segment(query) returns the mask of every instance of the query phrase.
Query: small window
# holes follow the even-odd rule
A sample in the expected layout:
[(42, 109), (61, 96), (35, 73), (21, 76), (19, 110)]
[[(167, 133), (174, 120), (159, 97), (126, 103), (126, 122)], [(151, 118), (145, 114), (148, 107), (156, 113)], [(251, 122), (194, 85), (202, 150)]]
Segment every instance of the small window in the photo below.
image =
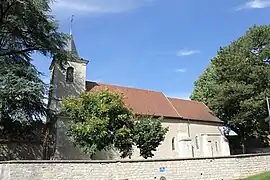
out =
[(196, 149), (199, 149), (199, 140), (197, 135), (195, 138), (195, 141)]
[(176, 150), (175, 149), (175, 137), (173, 137), (172, 140), (172, 151)]
[(218, 142), (215, 142), (216, 153), (217, 151), (218, 153)]
[(67, 68), (66, 77), (66, 82), (70, 82), (69, 83), (73, 82), (74, 78), (74, 68), (73, 67), (69, 67)]

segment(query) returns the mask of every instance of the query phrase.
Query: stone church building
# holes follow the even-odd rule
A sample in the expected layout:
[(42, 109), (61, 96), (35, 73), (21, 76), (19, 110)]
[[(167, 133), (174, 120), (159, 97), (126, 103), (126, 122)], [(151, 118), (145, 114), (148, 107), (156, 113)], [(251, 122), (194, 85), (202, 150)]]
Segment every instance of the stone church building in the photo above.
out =
[[(136, 114), (149, 115), (153, 115), (156, 117), (164, 117), (162, 124), (169, 129), (163, 142), (157, 149), (153, 158), (181, 158), (200, 157), (223, 156), (230, 155), (229, 143), (225, 137), (222, 129), (223, 123), (220, 119), (218, 119), (204, 103), (195, 101), (172, 98), (168, 97), (161, 92), (130, 87), (87, 81), (86, 76), (86, 68), (88, 61), (79, 57), (75, 45), (72, 35), (67, 44), (67, 50), (72, 52), (78, 57), (71, 61), (68, 61), (65, 66), (65, 70), (60, 69), (58, 64), (53, 61), (50, 67), (51, 73), (51, 79), (50, 83), (53, 87), (49, 97), (49, 107), (53, 110), (59, 111), (62, 98), (69, 96), (75, 96), (84, 91), (89, 92), (103, 88), (107, 88), (113, 91), (120, 91), (124, 96), (124, 101), (127, 106), (131, 107)], [(56, 148), (55, 159), (89, 159), (89, 156), (85, 155), (77, 148), (76, 149), (65, 134), (70, 121), (67, 117), (59, 116), (57, 123), (56, 144)], [(114, 150), (103, 152), (98, 152), (94, 158), (97, 159), (120, 159), (119, 154)], [(143, 159), (139, 155), (139, 151), (135, 147), (132, 159)]]

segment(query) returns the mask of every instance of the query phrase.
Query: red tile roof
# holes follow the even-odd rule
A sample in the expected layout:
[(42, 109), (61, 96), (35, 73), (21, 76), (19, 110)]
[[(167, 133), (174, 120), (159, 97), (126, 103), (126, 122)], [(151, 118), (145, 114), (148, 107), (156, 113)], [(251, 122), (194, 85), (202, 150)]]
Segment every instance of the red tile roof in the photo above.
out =
[(171, 118), (179, 118), (184, 119), (206, 121), (217, 122), (221, 122), (211, 111), (205, 104), (200, 102), (166, 97), (162, 92), (153, 91), (120, 86), (99, 83), (87, 81), (86, 84), (86, 91), (95, 91), (101, 89), (107, 88), (110, 90), (117, 91), (123, 94), (124, 98), (124, 103), (133, 110), (136, 114), (149, 115), (159, 116)]
[(186, 119), (195, 120), (214, 121), (220, 121), (213, 113), (204, 103), (196, 101), (187, 100), (172, 98), (168, 98), (179, 114), (185, 118)]

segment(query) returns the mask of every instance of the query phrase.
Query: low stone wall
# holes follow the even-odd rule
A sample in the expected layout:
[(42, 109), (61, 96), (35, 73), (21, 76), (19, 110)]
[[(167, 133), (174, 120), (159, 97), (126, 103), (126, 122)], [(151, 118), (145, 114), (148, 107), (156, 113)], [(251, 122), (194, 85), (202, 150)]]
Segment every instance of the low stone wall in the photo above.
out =
[(67, 160), (61, 161), (4, 161), (0, 162), (0, 180), (7, 180), (70, 180), (142, 180), (161, 179), (162, 176), (169, 180), (204, 180), (221, 180), (245, 178), (245, 177), (267, 171), (270, 171), (270, 153), (266, 154), (260, 154), (240, 155), (224, 157), (185, 159), (173, 159), (153, 160), (131, 161), (74, 161), (76, 160), (69, 161)]

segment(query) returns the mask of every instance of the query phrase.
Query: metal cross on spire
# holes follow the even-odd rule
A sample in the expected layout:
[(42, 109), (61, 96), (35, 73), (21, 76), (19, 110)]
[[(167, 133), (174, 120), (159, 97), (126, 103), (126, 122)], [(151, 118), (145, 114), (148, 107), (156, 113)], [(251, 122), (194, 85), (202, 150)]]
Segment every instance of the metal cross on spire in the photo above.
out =
[(70, 31), (70, 35), (72, 35), (72, 31), (73, 25), (74, 15), (72, 15), (71, 18)]
[(73, 28), (73, 25), (74, 15), (71, 16), (70, 27), (70, 33), (69, 37), (67, 41), (67, 48), (66, 46), (67, 51), (69, 51), (78, 56), (78, 54), (75, 44), (72, 32)]

